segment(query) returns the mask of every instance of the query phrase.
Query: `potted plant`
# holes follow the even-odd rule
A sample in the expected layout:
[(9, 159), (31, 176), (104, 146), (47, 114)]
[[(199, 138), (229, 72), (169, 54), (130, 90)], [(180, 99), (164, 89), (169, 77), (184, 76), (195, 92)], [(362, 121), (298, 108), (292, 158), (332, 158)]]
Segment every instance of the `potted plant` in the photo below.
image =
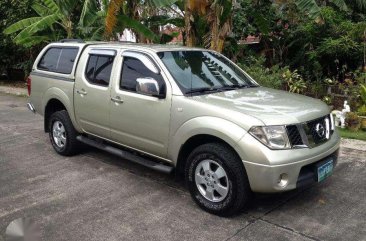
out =
[(361, 122), (359, 117), (356, 113), (352, 112), (348, 112), (346, 116), (346, 125), (349, 130), (355, 132), (359, 130)]

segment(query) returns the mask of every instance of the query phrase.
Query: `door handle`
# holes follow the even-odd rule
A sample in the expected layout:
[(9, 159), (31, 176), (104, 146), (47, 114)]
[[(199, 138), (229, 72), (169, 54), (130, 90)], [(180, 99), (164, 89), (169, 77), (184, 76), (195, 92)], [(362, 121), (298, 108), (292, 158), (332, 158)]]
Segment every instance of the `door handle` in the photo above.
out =
[(79, 90), (76, 91), (76, 92), (81, 95), (87, 95), (87, 92), (83, 89)]
[(112, 101), (116, 103), (119, 103), (120, 104), (124, 102), (119, 96), (114, 97), (116, 98), (111, 98), (111, 102)]

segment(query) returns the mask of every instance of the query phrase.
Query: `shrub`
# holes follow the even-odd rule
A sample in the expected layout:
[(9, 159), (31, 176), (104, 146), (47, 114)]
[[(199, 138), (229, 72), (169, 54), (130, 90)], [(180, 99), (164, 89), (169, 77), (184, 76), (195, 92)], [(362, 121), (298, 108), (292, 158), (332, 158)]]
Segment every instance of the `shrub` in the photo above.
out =
[(262, 86), (272, 88), (278, 89), (282, 89), (284, 81), (283, 80), (282, 75), (284, 71), (288, 69), (287, 67), (285, 68), (281, 68), (277, 65), (272, 67), (273, 68), (266, 68), (264, 65), (264, 61), (265, 61), (263, 57), (258, 58), (260, 59), (254, 59), (256, 58), (252, 57), (246, 61), (248, 62), (244, 64), (242, 63), (237, 64), (244, 70), (256, 81)]

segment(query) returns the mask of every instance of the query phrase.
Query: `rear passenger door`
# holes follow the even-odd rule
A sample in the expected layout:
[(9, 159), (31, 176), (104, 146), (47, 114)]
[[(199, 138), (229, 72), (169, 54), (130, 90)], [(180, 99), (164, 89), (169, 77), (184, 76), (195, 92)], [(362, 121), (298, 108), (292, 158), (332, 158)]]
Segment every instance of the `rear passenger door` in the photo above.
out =
[(79, 64), (82, 69), (78, 71), (75, 86), (74, 101), (76, 118), (81, 127), (85, 132), (105, 138), (110, 138), (109, 118), (110, 106), (110, 85), (114, 61), (116, 54), (116, 50), (100, 49), (89, 49), (88, 54), (83, 56)]

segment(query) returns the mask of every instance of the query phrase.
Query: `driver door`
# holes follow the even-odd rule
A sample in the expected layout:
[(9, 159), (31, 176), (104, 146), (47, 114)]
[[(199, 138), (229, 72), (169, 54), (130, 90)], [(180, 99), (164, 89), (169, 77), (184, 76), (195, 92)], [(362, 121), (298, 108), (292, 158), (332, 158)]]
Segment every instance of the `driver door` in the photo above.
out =
[[(115, 82), (111, 91), (110, 114), (110, 120), (111, 136), (112, 140), (134, 149), (161, 157), (165, 158), (167, 155), (170, 120), (171, 98), (171, 90), (168, 86), (158, 66), (154, 61), (151, 56), (143, 53), (129, 51), (125, 51), (122, 55), (122, 59), (120, 69), (120, 80)], [(159, 97), (156, 97), (143, 94), (137, 91), (138, 79), (152, 79), (156, 80), (163, 95)]]

